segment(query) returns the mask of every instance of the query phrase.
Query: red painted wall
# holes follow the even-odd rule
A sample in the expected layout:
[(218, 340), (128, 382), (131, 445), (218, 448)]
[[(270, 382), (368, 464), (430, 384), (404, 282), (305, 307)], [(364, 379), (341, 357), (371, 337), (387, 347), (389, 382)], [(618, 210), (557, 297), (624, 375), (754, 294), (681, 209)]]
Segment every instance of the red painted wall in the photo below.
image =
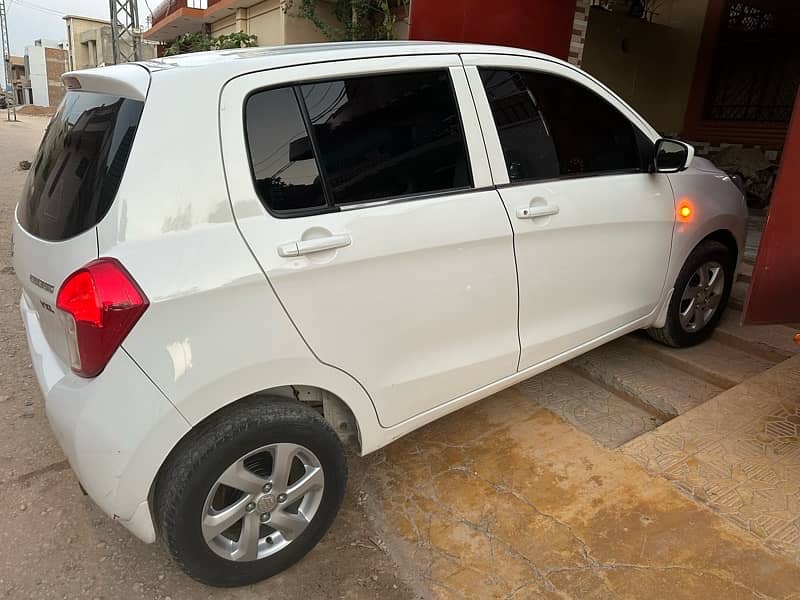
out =
[(774, 188), (772, 193), (766, 225), (762, 236), (745, 307), (744, 322), (749, 323), (800, 323), (800, 201), (800, 112), (800, 91), (794, 105), (793, 115), (789, 127)]
[(485, 43), (505, 45), (540, 51), (564, 59), (568, 56), (575, 6), (575, 0), (411, 0), (409, 39), (415, 40), (428, 40)]

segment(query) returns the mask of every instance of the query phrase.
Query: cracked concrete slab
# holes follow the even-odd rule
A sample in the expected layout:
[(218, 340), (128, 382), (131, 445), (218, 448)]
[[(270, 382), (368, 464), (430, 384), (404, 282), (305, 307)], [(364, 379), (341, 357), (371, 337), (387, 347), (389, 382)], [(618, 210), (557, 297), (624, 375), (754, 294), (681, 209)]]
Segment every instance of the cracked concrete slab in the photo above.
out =
[(758, 540), (680, 493), (666, 480), (648, 473), (643, 466), (620, 452), (606, 449), (536, 402), (523, 383), (421, 429), (370, 457), (364, 487), (369, 490), (370, 514), (379, 520), (384, 539), (403, 569), (418, 573), (426, 588), (417, 591), (440, 598), (640, 598), (653, 596), (679, 598), (799, 598), (800, 565), (763, 547)]

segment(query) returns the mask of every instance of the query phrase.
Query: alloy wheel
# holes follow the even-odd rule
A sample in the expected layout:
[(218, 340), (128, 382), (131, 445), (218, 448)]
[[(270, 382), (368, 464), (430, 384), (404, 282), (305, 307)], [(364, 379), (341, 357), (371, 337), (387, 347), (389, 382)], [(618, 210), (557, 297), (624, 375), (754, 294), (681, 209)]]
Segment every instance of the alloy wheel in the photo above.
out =
[(239, 458), (222, 473), (210, 490), (205, 503), (201, 520), (203, 539), (217, 555), (232, 561), (253, 561), (275, 554), (287, 546), (307, 528), (319, 508), (324, 493), (324, 474), (319, 459), (308, 448), (292, 443), (276, 443), (261, 447)]
[(701, 330), (709, 323), (719, 307), (725, 288), (725, 273), (721, 264), (715, 261), (708, 261), (698, 268), (689, 279), (681, 297), (679, 308), (679, 319), (681, 327), (686, 331), (692, 333)]

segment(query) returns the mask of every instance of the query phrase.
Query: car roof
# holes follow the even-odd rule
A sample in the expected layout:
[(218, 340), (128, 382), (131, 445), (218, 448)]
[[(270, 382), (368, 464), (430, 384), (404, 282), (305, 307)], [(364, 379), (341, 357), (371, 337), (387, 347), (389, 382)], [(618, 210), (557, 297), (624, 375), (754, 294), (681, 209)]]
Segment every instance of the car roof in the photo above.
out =
[(212, 89), (224, 86), (227, 81), (244, 74), (278, 68), (364, 58), (395, 57), (401, 61), (403, 57), (438, 54), (454, 55), (474, 53), (528, 56), (566, 64), (556, 58), (526, 50), (490, 45), (415, 41), (363, 41), (270, 46), (201, 52), (68, 72), (62, 76), (69, 89), (76, 82), (78, 88), (115, 94), (142, 100), (147, 96), (150, 81), (161, 80), (176, 76), (182, 82), (193, 80)]
[[(179, 80), (185, 83), (188, 78), (211, 89), (220, 89), (230, 80), (241, 75), (271, 69), (335, 61), (368, 58), (384, 58), (442, 54), (490, 54), (533, 58), (558, 64), (575, 71), (592, 80), (623, 104), (623, 100), (606, 86), (584, 71), (558, 58), (538, 52), (506, 46), (428, 41), (358, 41), (270, 46), (191, 53), (163, 58), (65, 73), (63, 79), (73, 78), (89, 84), (89, 89), (110, 90), (121, 95), (144, 99), (150, 83), (140, 77), (148, 72), (153, 81), (179, 74)], [(658, 133), (637, 113), (637, 118), (650, 137), (658, 137)]]
[(248, 72), (280, 67), (339, 60), (432, 54), (466, 54), (471, 53), (508, 54), (540, 58), (566, 64), (551, 56), (522, 49), (491, 45), (419, 41), (359, 41), (271, 46), (200, 52), (161, 58), (139, 63), (153, 73), (183, 68), (203, 68), (233, 76)]

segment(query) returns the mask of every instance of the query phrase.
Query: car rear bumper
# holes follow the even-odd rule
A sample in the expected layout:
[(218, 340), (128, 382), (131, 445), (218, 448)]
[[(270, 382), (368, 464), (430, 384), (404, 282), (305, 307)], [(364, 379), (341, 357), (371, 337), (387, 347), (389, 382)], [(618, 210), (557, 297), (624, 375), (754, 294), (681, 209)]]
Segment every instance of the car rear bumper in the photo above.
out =
[(166, 455), (188, 430), (190, 426), (122, 348), (116, 352), (102, 373), (91, 380), (75, 376), (53, 351), (44, 336), (36, 313), (23, 292), (20, 304), (34, 370), (45, 400), (46, 412), (52, 429), (72, 468), (87, 493), (104, 512), (127, 527), (134, 535), (147, 542), (155, 541), (155, 532), (148, 502), (150, 488)]

